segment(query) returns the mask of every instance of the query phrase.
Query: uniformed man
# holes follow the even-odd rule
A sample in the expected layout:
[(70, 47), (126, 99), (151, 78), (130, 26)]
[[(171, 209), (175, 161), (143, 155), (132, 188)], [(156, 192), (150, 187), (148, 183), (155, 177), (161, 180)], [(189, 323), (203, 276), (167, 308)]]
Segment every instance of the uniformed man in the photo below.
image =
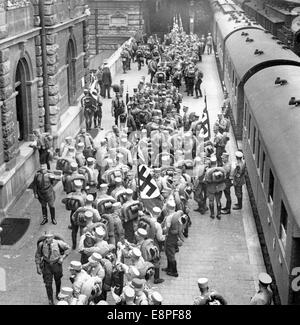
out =
[(166, 234), (165, 247), (165, 251), (168, 263), (167, 268), (161, 270), (168, 272), (167, 273), (169, 276), (178, 277), (177, 264), (175, 257), (175, 255), (178, 250), (178, 244), (182, 245), (182, 242), (184, 242), (183, 231), (183, 223), (181, 222), (183, 214), (183, 212), (179, 210), (180, 211), (175, 212), (175, 203), (172, 203), (172, 211), (165, 219), (163, 223), (164, 225), (164, 233)]
[(81, 180), (77, 179), (73, 181), (74, 185), (74, 189), (75, 191), (68, 194), (67, 197), (62, 200), (62, 203), (65, 204), (67, 210), (70, 211), (70, 224), (68, 228), (72, 230), (72, 216), (79, 207), (83, 207), (85, 203), (86, 198), (86, 194), (83, 190), (83, 183)]
[(58, 293), (58, 298), (59, 302), (66, 302), (67, 305), (71, 305), (72, 304), (73, 296), (73, 289), (70, 287), (62, 287), (59, 294)]
[(94, 114), (94, 113), (97, 109), (97, 103), (95, 99), (93, 98), (88, 89), (84, 89), (84, 95), (81, 100), (81, 106), (84, 111), (84, 115), (86, 124), (86, 129), (89, 130), (91, 129), (92, 123), (92, 118)]
[(210, 55), (212, 51), (213, 40), (211, 34), (212, 33), (208, 33), (208, 36), (206, 38), (207, 54)]
[(86, 187), (87, 194), (89, 194), (93, 195), (94, 199), (96, 199), (97, 193), (98, 173), (99, 173), (97, 169), (95, 167), (95, 159), (91, 157), (90, 157), (88, 158), (87, 159), (87, 166), (85, 167), (87, 179), (87, 189)]
[(56, 181), (53, 175), (47, 170), (47, 165), (42, 163), (40, 170), (36, 174), (34, 178), (33, 185), (33, 190), (35, 198), (37, 198), (41, 204), (43, 217), (41, 224), (42, 226), (48, 222), (48, 218), (47, 205), (49, 206), (52, 223), (56, 225), (57, 223), (55, 216), (55, 192), (53, 187)]
[[(71, 261), (69, 268), (71, 275), (70, 279), (72, 284), (73, 292), (73, 297), (77, 299), (78, 299), (81, 294), (83, 294), (84, 284), (89, 281), (90, 283), (91, 279), (91, 277), (84, 269), (83, 271), (82, 265), (83, 264), (78, 261)], [(86, 298), (89, 299), (89, 296)]]
[(137, 305), (149, 305), (148, 300), (144, 291), (145, 280), (136, 278), (132, 280), (132, 286), (135, 292), (135, 296), (134, 303)]
[(86, 180), (84, 175), (78, 172), (78, 165), (76, 162), (72, 162), (70, 165), (71, 174), (69, 175), (64, 176), (63, 179), (64, 191), (68, 194), (75, 191), (74, 181), (76, 180), (80, 180), (81, 181), (83, 185), (82, 184), (83, 189), (85, 188), (86, 184)]
[(112, 216), (114, 224), (114, 241), (111, 241), (108, 243), (113, 244), (116, 246), (119, 241), (123, 242), (125, 238), (125, 233), (122, 222), (121, 217), (121, 203), (119, 202), (115, 202), (112, 206)]
[(191, 95), (193, 98), (194, 94), (194, 87), (196, 74), (195, 67), (191, 64), (187, 67), (186, 71), (185, 76), (187, 91), (187, 96)]
[(200, 290), (201, 295), (194, 299), (194, 305), (227, 305), (227, 303), (225, 299), (219, 294), (214, 290), (209, 290), (208, 283), (208, 279), (206, 278), (202, 278), (198, 279), (198, 286)]
[(53, 139), (51, 135), (48, 133), (41, 133), (40, 129), (36, 129), (32, 131), (35, 138), (35, 143), (31, 145), (33, 147), (38, 149), (39, 153), (39, 158), (40, 164), (46, 164), (49, 171), (50, 169), (50, 165), (51, 155), (50, 155), (52, 148), (52, 143)]
[(226, 200), (226, 206), (223, 208), (221, 213), (224, 214), (230, 214), (231, 212), (231, 202), (232, 204), (231, 195), (232, 179), (232, 175), (231, 168), (232, 170), (232, 165), (229, 160), (229, 154), (225, 152), (222, 155), (223, 166), (221, 166), (225, 169), (226, 173), (226, 177), (225, 182), (226, 187), (224, 191), (224, 193)]
[(217, 132), (214, 139), (214, 144), (216, 151), (216, 155), (218, 167), (223, 165), (222, 159), (222, 155), (226, 150), (226, 146), (229, 140), (229, 136), (227, 132), (221, 133), (218, 130)]
[(87, 274), (91, 276), (94, 281), (94, 285), (92, 293), (92, 300), (94, 303), (98, 303), (100, 299), (100, 295), (102, 291), (102, 282), (105, 276), (105, 271), (101, 263), (102, 259), (101, 255), (97, 253), (93, 253), (89, 258), (87, 263), (82, 266), (83, 270), (84, 270), (88, 273)]
[(79, 168), (85, 166), (86, 162), (86, 158), (84, 154), (84, 143), (81, 142), (77, 144), (77, 147), (75, 156), (76, 162)]
[(246, 167), (245, 161), (243, 159), (243, 154), (241, 151), (237, 151), (235, 154), (237, 160), (235, 164), (234, 163), (232, 169), (233, 177), (233, 185), (235, 190), (235, 194), (238, 202), (237, 203), (233, 208), (233, 210), (238, 210), (242, 209), (243, 193), (243, 192), (242, 188), (245, 183), (245, 179)]
[(150, 81), (152, 84), (155, 75), (157, 71), (158, 67), (157, 62), (156, 60), (152, 58), (149, 62), (148, 65), (149, 71), (151, 76)]
[(71, 224), (72, 228), (72, 239), (73, 249), (75, 249), (76, 248), (77, 236), (78, 229), (80, 229), (80, 237), (81, 235), (82, 237), (84, 228), (87, 226), (87, 220), (91, 220), (93, 224), (97, 223), (101, 221), (101, 218), (99, 213), (98, 210), (93, 207), (93, 205), (94, 199), (92, 195), (87, 195), (86, 198), (85, 204), (83, 207), (79, 207), (72, 216), (71, 218), (72, 222)]
[(53, 306), (53, 291), (52, 284), (54, 276), (56, 287), (56, 295), (57, 299), (61, 288), (61, 280), (63, 273), (62, 264), (64, 260), (68, 255), (70, 251), (69, 245), (62, 240), (55, 239), (54, 233), (48, 232), (38, 241), (37, 245), (37, 249), (35, 255), (35, 261), (38, 275), (43, 275), (43, 278), (46, 288), (49, 304)]
[(260, 273), (258, 277), (259, 281), (259, 289), (257, 293), (251, 298), (250, 305), (271, 305), (272, 303), (273, 293), (269, 286), (272, 282), (272, 278), (266, 273)]
[(226, 118), (224, 117), (223, 113), (219, 113), (218, 116), (218, 118), (213, 127), (214, 134), (215, 133), (220, 132), (222, 135), (225, 131), (226, 132), (228, 133), (230, 128), (230, 121)]
[(217, 160), (215, 156), (212, 156), (210, 160), (210, 168), (207, 169), (205, 176), (205, 180), (207, 183), (207, 191), (209, 202), (209, 206), (211, 214), (210, 216), (213, 220), (215, 218), (214, 209), (214, 202), (216, 199), (217, 210), (217, 214), (216, 216), (220, 221), (221, 217), (221, 199), (222, 193), (225, 189), (226, 187), (225, 183), (226, 173), (223, 167), (217, 167)]
[(89, 247), (88, 248), (85, 244), (85, 240), (87, 236), (89, 237), (91, 236), (91, 232), (88, 232), (81, 236), (79, 244), (78, 249), (81, 254), (81, 261), (83, 264), (87, 263), (89, 256), (91, 256), (94, 252), (98, 253), (102, 256), (105, 256), (109, 251), (109, 247), (108, 243), (104, 239), (106, 233), (103, 227), (97, 227), (93, 233), (92, 233), (92, 237), (94, 237), (94, 242), (93, 246)]
[(206, 202), (207, 200), (207, 186), (204, 180), (205, 180), (205, 173), (208, 166), (204, 164), (200, 157), (196, 157), (195, 159), (193, 173), (193, 180), (194, 200), (198, 203), (198, 207), (195, 211), (199, 212), (203, 215), (208, 210)]
[(94, 145), (94, 141), (91, 135), (87, 132), (85, 128), (81, 128), (81, 130), (79, 134), (78, 134), (76, 138), (76, 142), (77, 146), (81, 141), (84, 145), (84, 149), (83, 153), (86, 159), (89, 157), (93, 157), (94, 153), (95, 146)]
[(156, 291), (155, 291), (151, 293), (149, 297), (149, 305), (162, 305), (163, 298), (162, 297), (160, 293)]
[(123, 100), (117, 92), (116, 95), (115, 99), (112, 100), (112, 109), (111, 107), (112, 116), (115, 120), (115, 125), (118, 126), (120, 114), (121, 115), (125, 113), (125, 105)]

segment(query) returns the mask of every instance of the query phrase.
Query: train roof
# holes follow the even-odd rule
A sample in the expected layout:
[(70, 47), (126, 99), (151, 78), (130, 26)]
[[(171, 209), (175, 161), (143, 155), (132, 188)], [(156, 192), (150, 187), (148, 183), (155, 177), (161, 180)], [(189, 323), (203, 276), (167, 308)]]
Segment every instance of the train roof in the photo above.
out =
[[(242, 36), (240, 32), (233, 33), (227, 40), (225, 45), (234, 68), (239, 80), (242, 80), (246, 73), (251, 69), (252, 69), (259, 64), (263, 64), (269, 61), (278, 61), (277, 66), (280, 61), (285, 62), (283, 61), (293, 62), (297, 65), (300, 64), (300, 58), (295, 53), (288, 49), (284, 49), (283, 45), (279, 45), (277, 40), (272, 39), (272, 34), (266, 33), (260, 29), (244, 29), (243, 32), (248, 33), (248, 36)], [(254, 53), (256, 49), (260, 50), (264, 52), (262, 55), (255, 55)], [(253, 42), (246, 42), (247, 38), (253, 39)]]
[(240, 16), (235, 15), (238, 17), (238, 23), (235, 18), (234, 20), (229, 14), (223, 14), (222, 12), (218, 12), (214, 14), (215, 21), (222, 36), (223, 41), (230, 33), (231, 33), (235, 30), (239, 30), (241, 28), (247, 28), (252, 27), (264, 29), (261, 26), (252, 22), (242, 14), (240, 14)]
[[(258, 126), (262, 138), (266, 146), (267, 152), (274, 167), (273, 171), (276, 175), (284, 192), (289, 205), (299, 227), (300, 227), (300, 202), (299, 198), (300, 188), (300, 134), (299, 130), (300, 120), (300, 107), (290, 106), (289, 101), (291, 97), (295, 97), (300, 100), (300, 67), (286, 65), (266, 68), (258, 72), (247, 81), (244, 87), (245, 91), (245, 96), (248, 100), (254, 118)], [(273, 84), (277, 76), (288, 81), (287, 85), (282, 86)]]

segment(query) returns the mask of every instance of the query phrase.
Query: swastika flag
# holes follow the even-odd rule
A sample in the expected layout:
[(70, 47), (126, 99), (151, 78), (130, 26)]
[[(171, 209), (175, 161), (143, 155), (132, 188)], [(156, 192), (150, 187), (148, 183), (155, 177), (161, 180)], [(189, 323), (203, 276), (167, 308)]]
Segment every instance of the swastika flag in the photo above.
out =
[(149, 168), (145, 165), (140, 165), (138, 168), (138, 175), (139, 187), (140, 195), (141, 199), (152, 199), (156, 198), (160, 196), (160, 191), (155, 180), (153, 178), (150, 172), (150, 168)]
[(207, 108), (207, 103), (206, 94), (205, 97), (205, 108), (204, 108), (202, 117), (201, 122), (201, 132), (203, 133), (204, 137), (204, 142), (210, 140), (210, 127), (209, 116)]
[(93, 80), (95, 81), (91, 84), (90, 91), (91, 96), (96, 100), (97, 100), (98, 96), (98, 92), (97, 88), (98, 82), (97, 80)]

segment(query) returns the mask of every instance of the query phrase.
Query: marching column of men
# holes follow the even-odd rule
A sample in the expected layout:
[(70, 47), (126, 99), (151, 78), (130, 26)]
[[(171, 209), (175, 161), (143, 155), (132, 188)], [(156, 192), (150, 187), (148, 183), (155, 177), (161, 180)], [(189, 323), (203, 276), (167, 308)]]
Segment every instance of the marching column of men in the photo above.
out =
[[(188, 35), (176, 24), (166, 38), (168, 42), (162, 43), (150, 36), (146, 44), (131, 43), (123, 49), (122, 56), (124, 73), (131, 69), (130, 61), (137, 62), (138, 68), (147, 63), (151, 80), (146, 83), (144, 77), (133, 91), (133, 95), (124, 103), (121, 87), (114, 87), (115, 97), (112, 101), (111, 111), (116, 123), (97, 147), (88, 131), (91, 127), (91, 118), (87, 109), (88, 105), (102, 107), (101, 96), (110, 95), (111, 78), (106, 67), (100, 68), (97, 77), (101, 95), (98, 103), (88, 99), (92, 97), (90, 90), (86, 90), (81, 104), (86, 114), (87, 128), (81, 130), (76, 139), (66, 138), (60, 150), (56, 174), (51, 172), (43, 164), (35, 179), (34, 192), (42, 205), (43, 225), (47, 222), (47, 204), (49, 205), (52, 222), (56, 224), (54, 205), (54, 182), (61, 179), (66, 196), (61, 200), (70, 214), (70, 226), (73, 250), (78, 249), (82, 259), (70, 263), (70, 287), (59, 288), (62, 274), (61, 264), (71, 248), (55, 234), (47, 233), (39, 240), (36, 255), (37, 273), (43, 275), (49, 303), (53, 305), (52, 277), (56, 283), (56, 297), (60, 305), (105, 304), (109, 291), (117, 305), (154, 305), (162, 303), (163, 298), (151, 285), (164, 282), (160, 275), (161, 257), (164, 252), (168, 264), (161, 270), (171, 277), (179, 278), (176, 256), (186, 240), (191, 222), (189, 205), (192, 197), (198, 204), (197, 211), (204, 215), (209, 208), (211, 217), (221, 219), (221, 214), (231, 214), (231, 187), (234, 186), (237, 202), (234, 209), (242, 209), (242, 190), (246, 170), (242, 152), (236, 152), (236, 162), (230, 162), (226, 147), (228, 142), (229, 121), (226, 115), (220, 113), (214, 127), (215, 138), (207, 141), (203, 132), (203, 121), (185, 107), (183, 118), (180, 111), (183, 96), (181, 92), (183, 79), (187, 95), (202, 97), (201, 85), (203, 76), (200, 66), (205, 47), (205, 40), (195, 35)], [(193, 302), (198, 305), (213, 304), (228, 304), (222, 296), (208, 290), (208, 280), (202, 278), (197, 281), (202, 295)], [(226, 205), (222, 210), (221, 199), (223, 192), (226, 199)], [(101, 126), (101, 113), (95, 121), (95, 126)], [(210, 40), (208, 36), (207, 51), (211, 53)], [(225, 95), (224, 105), (229, 105)]]

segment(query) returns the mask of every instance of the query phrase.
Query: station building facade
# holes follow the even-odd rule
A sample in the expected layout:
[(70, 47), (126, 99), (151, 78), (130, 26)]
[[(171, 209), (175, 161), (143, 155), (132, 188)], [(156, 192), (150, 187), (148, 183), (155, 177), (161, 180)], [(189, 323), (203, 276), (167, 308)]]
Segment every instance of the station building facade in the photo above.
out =
[(33, 130), (38, 128), (43, 132), (49, 132), (53, 136), (54, 148), (57, 148), (66, 136), (75, 134), (83, 122), (83, 118), (79, 103), (82, 91), (89, 79), (89, 12), (86, 0), (7, 0), (0, 2), (0, 106), (1, 110), (0, 119), (0, 218), (4, 216), (7, 209), (22, 193), (28, 187), (39, 165), (38, 153), (29, 146), (32, 140)]

